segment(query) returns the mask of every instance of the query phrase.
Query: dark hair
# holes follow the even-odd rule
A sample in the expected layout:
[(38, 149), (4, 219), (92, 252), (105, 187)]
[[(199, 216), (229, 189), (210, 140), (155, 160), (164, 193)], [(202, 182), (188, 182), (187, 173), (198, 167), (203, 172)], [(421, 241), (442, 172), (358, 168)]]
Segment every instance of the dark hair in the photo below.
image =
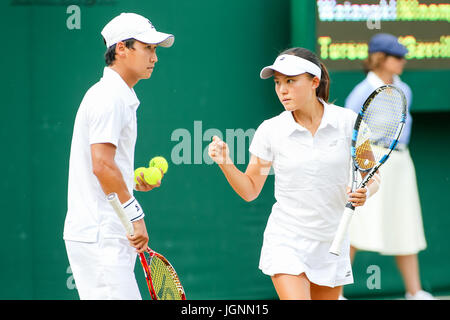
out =
[[(116, 58), (115, 57), (116, 53), (115, 51), (116, 47), (116, 43), (108, 48), (104, 55), (106, 65), (109, 66), (114, 62)], [(124, 42), (124, 43), (127, 48), (133, 48), (134, 42), (135, 44), (135, 39), (127, 39), (122, 41)], [(106, 45), (106, 42), (104, 38), (103, 40)]]
[[(316, 91), (316, 95), (323, 100), (328, 103), (329, 96), (330, 80), (329, 74), (327, 69), (325, 66), (314, 53), (309, 50), (305, 48), (298, 47), (294, 47), (283, 51), (280, 55), (286, 54), (290, 54), (307, 60), (311, 62), (320, 67), (321, 71), (321, 78), (320, 83)], [(313, 79), (314, 75), (307, 73)]]

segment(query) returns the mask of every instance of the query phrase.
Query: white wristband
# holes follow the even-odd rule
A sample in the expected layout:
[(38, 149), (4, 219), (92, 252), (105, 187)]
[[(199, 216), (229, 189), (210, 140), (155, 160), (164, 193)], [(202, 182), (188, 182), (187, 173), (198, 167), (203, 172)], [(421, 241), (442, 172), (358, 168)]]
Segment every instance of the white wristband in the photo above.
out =
[(365, 187), (367, 191), (366, 194), (366, 199), (367, 199), (378, 191), (380, 185), (381, 179), (379, 174), (378, 172), (371, 178), (372, 182)]
[(370, 196), (371, 195), (370, 190), (368, 187), (368, 186), (365, 187), (366, 191), (366, 198), (367, 200)]
[(144, 218), (145, 215), (142, 208), (138, 202), (135, 198), (136, 197), (131, 197), (128, 201), (123, 204), (122, 205), (125, 212), (128, 218), (131, 222), (137, 221)]

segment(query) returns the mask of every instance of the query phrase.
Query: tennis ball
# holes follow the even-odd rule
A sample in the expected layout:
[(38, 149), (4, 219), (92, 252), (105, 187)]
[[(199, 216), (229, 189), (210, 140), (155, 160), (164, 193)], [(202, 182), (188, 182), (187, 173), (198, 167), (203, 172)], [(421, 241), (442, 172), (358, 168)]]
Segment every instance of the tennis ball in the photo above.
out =
[(159, 182), (158, 181), (162, 179), (162, 174), (160, 170), (158, 168), (154, 167), (149, 167), (151, 168), (147, 168), (144, 175), (145, 179), (146, 182), (151, 185), (155, 185)]
[(164, 174), (167, 172), (168, 168), (168, 163), (165, 158), (161, 156), (157, 156), (157, 157), (152, 158), (149, 163), (149, 167), (154, 167), (158, 168), (162, 170)]
[(134, 172), (134, 178), (135, 184), (139, 184), (139, 182), (137, 180), (137, 176), (141, 177), (142, 180), (141, 173), (144, 173), (144, 178), (146, 173), (146, 172), (148, 169), (149, 168), (141, 167), (139, 168), (137, 168)]

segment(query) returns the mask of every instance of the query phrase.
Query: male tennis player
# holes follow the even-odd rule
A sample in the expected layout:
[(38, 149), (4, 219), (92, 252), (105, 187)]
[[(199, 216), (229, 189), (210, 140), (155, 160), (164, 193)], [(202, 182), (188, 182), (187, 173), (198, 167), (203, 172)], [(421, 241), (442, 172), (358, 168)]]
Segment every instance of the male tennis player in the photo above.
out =
[[(142, 179), (139, 184), (134, 185), (134, 152), (137, 135), (136, 111), (140, 103), (133, 89), (140, 79), (149, 79), (157, 62), (156, 47), (171, 47), (174, 41), (174, 35), (158, 32), (149, 20), (142, 16), (132, 13), (123, 13), (110, 21), (101, 32), (107, 47), (103, 77), (87, 91), (78, 110), (74, 125), (69, 166), (68, 199), (68, 209), (64, 229), (64, 237), (68, 256), (80, 299), (141, 299), (134, 273), (134, 266), (137, 252), (142, 252), (147, 249), (148, 236), (144, 220), (144, 213), (138, 202), (133, 196), (133, 188), (139, 191), (148, 191), (160, 185), (148, 185)], [(111, 192), (117, 193), (126, 213), (133, 224), (135, 232), (134, 236), (125, 237), (126, 232), (119, 219), (105, 198)]]

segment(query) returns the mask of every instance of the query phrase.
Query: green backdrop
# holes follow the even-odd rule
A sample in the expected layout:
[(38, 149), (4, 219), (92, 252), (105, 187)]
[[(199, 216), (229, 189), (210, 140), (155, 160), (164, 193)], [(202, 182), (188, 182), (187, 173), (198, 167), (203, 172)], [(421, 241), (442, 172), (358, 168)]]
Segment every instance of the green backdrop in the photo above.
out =
[[(282, 111), (270, 81), (259, 80), (260, 68), (271, 63), (278, 53), (293, 44), (308, 46), (291, 40), (291, 2), (270, 0), (159, 1), (79, 0), (13, 0), (0, 2), (0, 28), (7, 31), (0, 65), (3, 75), (1, 82), (3, 114), (1, 125), (3, 151), (0, 159), (4, 174), (1, 183), (3, 221), (0, 225), (0, 284), (0, 299), (74, 299), (78, 297), (74, 287), (62, 237), (63, 225), (66, 211), (68, 162), (73, 123), (77, 109), (86, 90), (102, 75), (104, 46), (99, 32), (108, 20), (125, 11), (139, 13), (148, 17), (159, 30), (176, 34), (175, 44), (171, 49), (158, 48), (159, 61), (150, 80), (140, 82), (135, 88), (141, 103), (138, 113), (138, 139), (136, 147), (136, 167), (144, 165), (155, 155), (164, 155), (169, 161), (169, 169), (160, 189), (136, 195), (145, 210), (152, 247), (168, 256), (180, 275), (189, 299), (276, 299), (271, 281), (257, 269), (263, 231), (273, 203), (273, 176), (269, 177), (259, 198), (249, 204), (239, 198), (229, 186), (217, 166), (209, 164), (202, 154), (208, 143), (208, 128), (226, 135), (227, 130), (254, 129), (264, 120)], [(417, 168), (429, 248), (420, 255), (423, 280), (428, 289), (450, 291), (450, 280), (445, 273), (450, 266), (450, 256), (444, 245), (447, 241), (449, 203), (444, 195), (449, 193), (449, 156), (447, 123), (448, 113), (430, 114), (414, 114), (415, 124), (411, 149)], [(355, 267), (357, 283), (348, 288), (348, 296), (363, 297), (375, 294), (385, 296), (400, 293), (403, 285), (390, 258), (362, 253)], [(382, 288), (375, 292), (366, 290), (365, 271), (368, 264), (378, 264), (382, 269)], [(345, 85), (333, 87), (332, 95), (341, 101), (361, 76), (352, 74)], [(80, 29), (69, 29), (66, 22), (73, 14), (66, 12), (69, 3), (80, 7)], [(172, 156), (173, 151), (190, 137), (189, 147), (183, 150), (183, 164)], [(136, 271), (144, 297), (148, 299), (141, 271), (137, 265)], [(440, 103), (448, 103), (448, 91), (440, 96)], [(238, 167), (245, 170), (249, 154)], [(341, 75), (331, 75), (335, 83)], [(439, 149), (431, 158), (426, 156)]]

